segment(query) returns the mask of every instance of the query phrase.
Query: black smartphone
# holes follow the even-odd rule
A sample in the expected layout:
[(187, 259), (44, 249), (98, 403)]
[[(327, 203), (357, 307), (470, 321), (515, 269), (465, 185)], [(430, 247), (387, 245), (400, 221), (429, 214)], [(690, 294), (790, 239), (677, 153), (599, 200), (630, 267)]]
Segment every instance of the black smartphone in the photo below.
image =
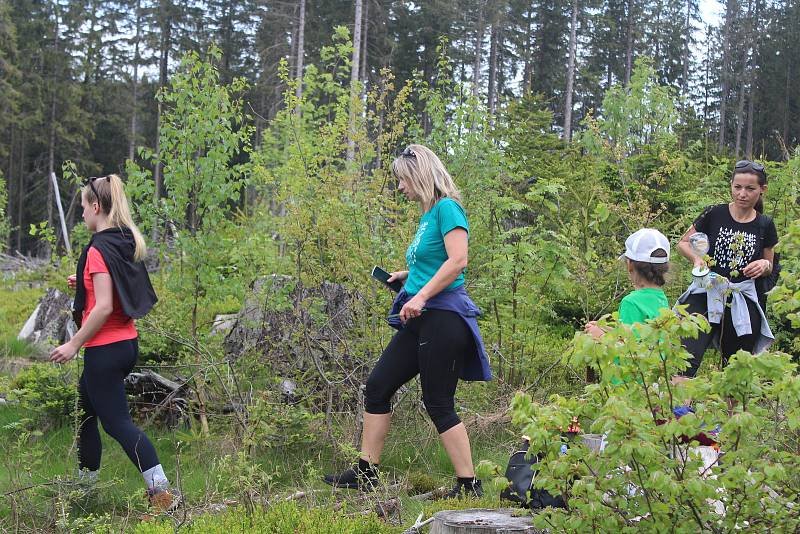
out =
[(374, 266), (370, 276), (378, 280), (396, 292), (400, 292), (404, 286), (400, 280), (395, 280), (391, 282), (388, 282), (389, 277), (390, 279), (391, 274), (377, 266)]

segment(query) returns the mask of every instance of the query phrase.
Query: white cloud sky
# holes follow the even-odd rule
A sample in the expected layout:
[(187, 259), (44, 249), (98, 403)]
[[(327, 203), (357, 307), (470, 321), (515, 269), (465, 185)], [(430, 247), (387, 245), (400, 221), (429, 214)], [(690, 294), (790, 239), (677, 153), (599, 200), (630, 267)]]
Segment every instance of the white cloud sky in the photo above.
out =
[(700, 0), (699, 8), (701, 16), (704, 22), (709, 24), (716, 25), (720, 22), (722, 14), (723, 6), (718, 0)]

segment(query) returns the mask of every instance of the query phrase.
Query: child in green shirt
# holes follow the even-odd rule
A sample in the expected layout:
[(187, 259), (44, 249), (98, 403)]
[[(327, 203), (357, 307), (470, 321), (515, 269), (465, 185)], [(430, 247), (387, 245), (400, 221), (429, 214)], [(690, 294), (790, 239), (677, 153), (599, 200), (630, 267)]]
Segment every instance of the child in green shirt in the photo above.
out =
[[(620, 257), (625, 259), (630, 280), (635, 290), (623, 297), (618, 310), (620, 323), (629, 325), (645, 322), (658, 316), (661, 309), (670, 307), (662, 288), (665, 283), (665, 276), (669, 268), (670, 245), (668, 240), (660, 231), (653, 229), (645, 228), (637, 231), (626, 239), (626, 252)], [(594, 320), (585, 325), (584, 331), (596, 338), (601, 337), (605, 332)]]

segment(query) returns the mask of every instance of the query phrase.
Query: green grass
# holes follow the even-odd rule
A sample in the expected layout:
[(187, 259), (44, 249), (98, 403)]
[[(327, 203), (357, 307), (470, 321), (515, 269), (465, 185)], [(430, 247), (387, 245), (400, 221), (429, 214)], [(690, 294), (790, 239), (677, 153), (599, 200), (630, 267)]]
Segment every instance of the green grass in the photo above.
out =
[(10, 282), (4, 282), (0, 287), (0, 340), (5, 340), (16, 337), (25, 322), (36, 307), (40, 297), (44, 294), (44, 290), (40, 288), (17, 287), (13, 287)]
[(0, 339), (0, 357), (13, 358), (27, 358), (32, 357), (38, 352), (36, 348), (26, 341), (24, 340), (17, 339), (17, 334), (12, 334), (7, 337)]
[[(319, 508), (333, 513), (336, 503), (344, 498), (355, 508), (364, 507), (363, 497), (354, 492), (335, 492), (321, 481), (321, 474), (343, 468), (350, 462), (345, 458), (335, 459), (332, 446), (322, 436), (315, 444), (278, 449), (262, 448), (245, 467), (233, 461), (222, 467), (221, 460), (226, 454), (234, 456), (239, 447), (230, 426), (218, 423), (207, 438), (187, 430), (169, 431), (153, 427), (145, 429), (155, 446), (166, 472), (174, 480), (180, 464), (180, 486), (194, 521), (209, 504), (230, 501), (245, 502), (245, 488), (255, 491), (262, 499), (277, 500), (298, 490), (306, 491), (309, 496), (296, 504), (311, 516), (302, 515), (301, 524), (314, 524), (312, 511)], [(70, 486), (63, 483), (20, 492), (17, 504), (24, 505), (25, 513), (19, 522), (31, 531), (53, 527), (59, 506), (65, 509), (70, 530), (92, 531), (107, 523), (114, 525), (136, 524), (146, 512), (143, 481), (118, 444), (102, 431), (103, 455), (99, 491), (91, 501), (64, 498)], [(5, 458), (0, 465), (0, 494), (23, 487), (74, 479), (76, 456), (71, 425), (52, 430), (17, 448), (14, 443), (21, 430), (13, 424), (27, 415), (20, 407), (0, 407), (0, 453)], [(385, 486), (425, 477), (438, 486), (450, 486), (453, 481), (452, 466), (436, 434), (426, 419), (415, 411), (401, 409), (396, 418), (397, 424), (389, 435), (382, 465)], [(504, 466), (516, 438), (509, 432), (494, 430), (472, 435), (475, 462), (487, 459)], [(215, 531), (245, 532), (248, 521), (282, 525), (270, 509), (245, 520), (236, 513), (223, 514), (198, 521), (190, 532)], [(375, 498), (399, 497), (402, 504), (400, 522), (408, 527), (420, 512), (431, 513), (443, 505), (451, 509), (455, 504), (421, 503), (404, 492), (378, 493)], [(10, 499), (0, 500), (0, 532), (14, 527)], [(498, 489), (487, 484), (487, 497), (469, 506), (499, 506)], [(346, 530), (300, 530), (297, 532), (350, 532)], [(143, 527), (141, 532), (163, 532), (156, 527)], [(257, 464), (258, 474), (248, 475), (253, 463)], [(360, 529), (356, 521), (352, 532), (372, 532)], [(283, 514), (301, 513), (288, 508)]]

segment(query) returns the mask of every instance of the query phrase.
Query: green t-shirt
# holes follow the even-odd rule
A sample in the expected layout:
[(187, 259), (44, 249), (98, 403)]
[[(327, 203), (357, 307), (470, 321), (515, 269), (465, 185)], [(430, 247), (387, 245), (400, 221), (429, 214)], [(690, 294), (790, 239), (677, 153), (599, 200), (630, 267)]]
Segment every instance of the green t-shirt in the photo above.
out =
[[(449, 198), (442, 198), (429, 211), (422, 215), (414, 238), (407, 250), (406, 257), (409, 273), (404, 288), (408, 294), (415, 295), (426, 285), (448, 258), (444, 242), (444, 237), (447, 233), (456, 228), (463, 228), (469, 233), (469, 228), (465, 212), (462, 206), (454, 200)], [(463, 272), (445, 289), (452, 289), (464, 284)]]
[(638, 322), (642, 323), (655, 318), (658, 316), (662, 308), (669, 308), (669, 304), (666, 296), (661, 288), (643, 288), (631, 292), (622, 299), (618, 310), (620, 323), (631, 325)]
[[(624, 297), (620, 303), (618, 313), (620, 322), (627, 325), (632, 325), (635, 323), (643, 323), (658, 316), (662, 308), (669, 308), (669, 304), (666, 296), (661, 288), (644, 288), (633, 291)], [(630, 379), (627, 377), (614, 377), (610, 378), (613, 385), (619, 385), (624, 383)], [(615, 357), (615, 363), (619, 365), (619, 359)]]

